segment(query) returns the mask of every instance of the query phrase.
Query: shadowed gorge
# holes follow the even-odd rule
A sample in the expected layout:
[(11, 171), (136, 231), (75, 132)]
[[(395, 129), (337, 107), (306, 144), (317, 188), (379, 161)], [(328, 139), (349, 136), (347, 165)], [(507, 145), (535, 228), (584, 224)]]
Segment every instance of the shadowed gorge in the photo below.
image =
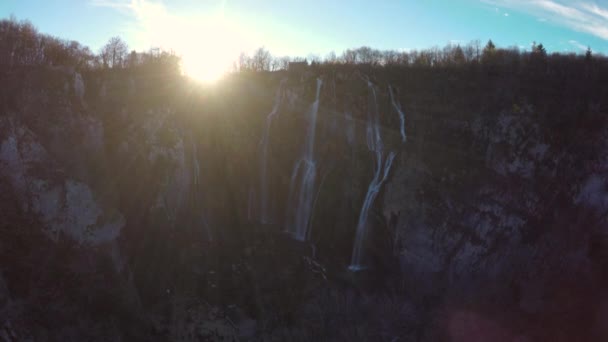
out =
[(114, 67), (49, 59), (33, 62), (0, 62), (0, 340), (15, 341), (600, 341), (607, 339), (608, 299), (608, 60), (602, 56), (549, 54), (541, 49), (521, 53), (487, 44), (486, 50), (459, 61), (455, 46), (428, 65), (420, 54), (407, 61), (297, 63), (274, 71), (242, 69), (228, 74), (212, 85), (199, 83), (180, 73), (175, 55), (143, 53), (148, 59), (129, 66)]

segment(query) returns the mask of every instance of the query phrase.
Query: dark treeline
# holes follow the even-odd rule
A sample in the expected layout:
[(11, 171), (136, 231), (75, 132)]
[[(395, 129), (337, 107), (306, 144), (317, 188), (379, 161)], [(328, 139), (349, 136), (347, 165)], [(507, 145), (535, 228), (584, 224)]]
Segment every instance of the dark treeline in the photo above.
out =
[(63, 66), (74, 67), (80, 70), (118, 69), (126, 68), (165, 69), (172, 71), (179, 71), (180, 58), (173, 53), (156, 48), (151, 49), (147, 52), (129, 51), (128, 46), (120, 37), (113, 37), (102, 47), (98, 53), (94, 53), (89, 47), (83, 45), (76, 41), (66, 40), (38, 32), (37, 28), (28, 21), (17, 21), (12, 15), (10, 18), (0, 20), (0, 67), (37, 66)]
[(404, 51), (374, 49), (366, 46), (353, 49), (348, 49), (338, 56), (333, 51), (323, 58), (312, 55), (307, 58), (297, 57), (273, 57), (265, 48), (259, 48), (251, 57), (243, 53), (239, 58), (238, 71), (275, 71), (289, 68), (290, 62), (305, 62), (312, 66), (326, 66), (355, 65), (379, 68), (386, 67), (432, 68), (455, 67), (480, 64), (498, 66), (521, 66), (525, 64), (541, 64), (549, 60), (559, 63), (570, 61), (588, 61), (595, 60), (602, 63), (608, 63), (608, 58), (601, 54), (594, 54), (589, 47), (584, 54), (568, 53), (547, 53), (542, 43), (533, 43), (530, 51), (522, 50), (517, 47), (499, 48), (490, 40), (482, 47), (480, 41), (473, 41), (463, 46), (450, 44), (442, 48), (434, 47), (429, 49)]
[[(465, 45), (450, 44), (442, 48), (434, 47), (429, 49), (405, 51), (373, 49), (365, 46), (344, 51), (340, 56), (333, 52), (322, 58), (313, 54), (306, 58), (300, 57), (274, 56), (262, 46), (251, 55), (242, 53), (234, 64), (234, 72), (255, 72), (287, 70), (292, 62), (303, 62), (311, 66), (342, 66), (356, 65), (377, 68), (390, 67), (426, 68), (457, 67), (471, 65), (483, 65), (499, 67), (519, 68), (523, 66), (545, 67), (549, 65), (558, 66), (578, 61), (594, 62), (598, 65), (608, 64), (608, 58), (600, 54), (595, 54), (589, 47), (585, 54), (567, 53), (547, 53), (543, 45), (534, 43), (530, 51), (522, 50), (517, 47), (499, 48), (490, 40), (483, 47), (480, 41), (473, 41)], [(29, 21), (18, 21), (12, 17), (0, 20), (0, 67), (31, 66), (65, 66), (74, 67), (80, 70), (137, 69), (174, 72), (179, 73), (181, 60), (174, 52), (153, 48), (146, 52), (129, 51), (127, 44), (120, 37), (112, 37), (97, 53), (76, 41), (66, 40), (40, 33)]]

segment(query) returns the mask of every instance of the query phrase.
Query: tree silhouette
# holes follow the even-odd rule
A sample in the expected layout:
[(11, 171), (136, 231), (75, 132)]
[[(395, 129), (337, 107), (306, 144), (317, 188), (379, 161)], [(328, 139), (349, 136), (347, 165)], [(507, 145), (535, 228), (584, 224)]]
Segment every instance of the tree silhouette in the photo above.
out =
[(496, 49), (496, 47), (492, 40), (489, 40), (485, 47), (484, 46), (483, 52), (484, 54), (489, 53), (494, 53)]
[(255, 52), (252, 58), (252, 64), (253, 70), (258, 71), (266, 71), (270, 70), (270, 68), (272, 57), (269, 51), (263, 47), (259, 47)]
[(482, 52), (482, 61), (483, 63), (487, 63), (492, 62), (496, 53), (496, 47), (492, 40), (489, 40)]
[(115, 36), (110, 39), (107, 44), (102, 47), (100, 53), (101, 58), (104, 66), (112, 68), (121, 68), (126, 58), (128, 51), (128, 47), (126, 43), (119, 37)]
[(586, 61), (590, 61), (592, 58), (592, 51), (590, 47), (588, 45), (585, 55), (585, 59)]
[(532, 53), (537, 55), (541, 57), (545, 57), (546, 55), (546, 50), (541, 42), (537, 46), (536, 42), (533, 42), (532, 51)]

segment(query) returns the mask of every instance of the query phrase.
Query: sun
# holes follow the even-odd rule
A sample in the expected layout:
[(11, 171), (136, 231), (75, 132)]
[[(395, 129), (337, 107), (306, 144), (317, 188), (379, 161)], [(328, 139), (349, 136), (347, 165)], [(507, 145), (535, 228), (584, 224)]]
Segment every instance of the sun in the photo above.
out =
[(181, 59), (181, 69), (184, 74), (202, 83), (215, 83), (232, 70), (241, 52), (252, 50), (253, 42), (259, 40), (251, 26), (243, 26), (243, 20), (227, 12), (224, 0), (218, 9), (199, 10), (193, 9), (187, 13), (179, 11), (170, 11), (160, 2), (135, 1), (133, 7), (137, 14), (139, 25), (134, 31), (135, 39), (138, 45), (156, 47), (176, 53)]
[(242, 29), (237, 21), (228, 18), (221, 12), (204, 14), (198, 13), (177, 15), (169, 12), (161, 5), (155, 7), (142, 9), (142, 29), (138, 31), (141, 36), (139, 40), (149, 42), (151, 46), (158, 46), (173, 51), (181, 57), (181, 67), (184, 74), (198, 81), (205, 83), (215, 83), (231, 70), (240, 53), (248, 43), (248, 37), (249, 33)]
[(215, 19), (197, 23), (196, 26), (190, 27), (189, 31), (190, 35), (181, 35), (187, 37), (187, 41), (180, 42), (182, 53), (182, 69), (185, 74), (203, 83), (213, 83), (219, 80), (227, 73), (231, 71), (238, 56), (244, 45), (243, 37), (236, 30), (236, 25), (225, 20), (226, 19)]
[(232, 64), (233, 58), (230, 54), (225, 51), (218, 51), (217, 49), (214, 51), (194, 51), (186, 52), (182, 58), (182, 68), (184, 73), (188, 76), (198, 81), (205, 83), (212, 83), (216, 82), (229, 71)]

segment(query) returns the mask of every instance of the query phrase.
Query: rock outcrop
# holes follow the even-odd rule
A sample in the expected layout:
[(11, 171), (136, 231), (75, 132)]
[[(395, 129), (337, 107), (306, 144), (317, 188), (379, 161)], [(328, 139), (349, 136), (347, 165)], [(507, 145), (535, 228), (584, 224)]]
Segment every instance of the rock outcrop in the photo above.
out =
[[(284, 71), (267, 75), (234, 75), (212, 89), (203, 89), (178, 76), (161, 79), (128, 71), (82, 73), (56, 68), (17, 70), (0, 78), (10, 99), (0, 117), (0, 202), (5, 216), (0, 217), (0, 254), (11, 261), (0, 261), (0, 317), (9, 323), (0, 326), (1, 338), (83, 337), (86, 331), (107, 331), (106, 338), (195, 340), (219, 335), (227, 338), (308, 339), (462, 339), (477, 333), (494, 340), (569, 338), (586, 328), (583, 340), (605, 335), (598, 322), (606, 315), (604, 287), (608, 278), (608, 167), (608, 133), (601, 87), (581, 95), (577, 81), (567, 82), (560, 98), (524, 88), (525, 75), (505, 75), (499, 80), (479, 70), (444, 78), (439, 71), (411, 71), (406, 77), (356, 70), (318, 70), (297, 78)], [(314, 165), (315, 178), (308, 185), (307, 210), (290, 209), (290, 189), (306, 132), (311, 123), (316, 127), (307, 161)], [(359, 214), (375, 171), (373, 160), (389, 150), (392, 162), (369, 204), (360, 245), (361, 263), (355, 272), (348, 271)], [(42, 304), (69, 308), (54, 316), (56, 327), (36, 327), (29, 314)], [(288, 211), (309, 213), (297, 242), (287, 235)], [(68, 329), (64, 323), (84, 313), (79, 327)], [(377, 111), (373, 126), (367, 121), (370, 107)], [(316, 122), (305, 115), (314, 103)], [(374, 319), (366, 319), (359, 311), (373, 313)], [(579, 315), (570, 321), (565, 312)]]

